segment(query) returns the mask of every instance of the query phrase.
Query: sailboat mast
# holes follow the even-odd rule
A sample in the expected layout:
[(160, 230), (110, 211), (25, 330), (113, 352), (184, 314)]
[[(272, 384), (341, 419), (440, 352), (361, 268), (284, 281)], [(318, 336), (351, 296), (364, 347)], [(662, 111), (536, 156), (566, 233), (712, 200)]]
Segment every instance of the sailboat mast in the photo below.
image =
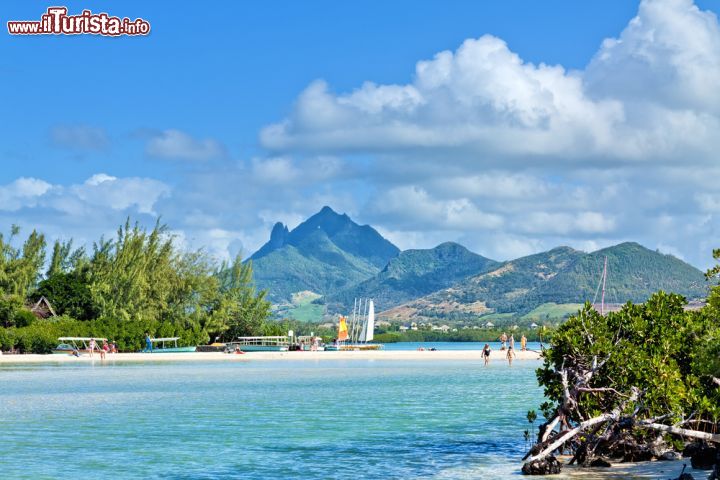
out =
[(604, 306), (605, 290), (606, 286), (607, 270), (607, 256), (605, 256), (604, 261), (604, 266), (602, 280), (602, 284), (601, 305), (601, 312), (600, 310), (601, 315), (604, 315)]
[(367, 341), (366, 336), (366, 332), (368, 317), (369, 300), (367, 298), (365, 302), (365, 307), (362, 325), (361, 324), (360, 330), (360, 334), (362, 334), (362, 340), (364, 344)]
[(353, 313), (352, 318), (351, 324), (349, 330), (349, 338), (351, 344), (353, 342), (352, 337), (354, 329), (354, 327), (356, 319), (356, 313), (359, 307), (357, 298), (355, 298), (354, 301)]
[(362, 324), (363, 320), (363, 314), (362, 299), (361, 301), (361, 307), (358, 313), (358, 318), (357, 322), (355, 326), (354, 335), (354, 343), (358, 343), (359, 339), (359, 333), (360, 325)]

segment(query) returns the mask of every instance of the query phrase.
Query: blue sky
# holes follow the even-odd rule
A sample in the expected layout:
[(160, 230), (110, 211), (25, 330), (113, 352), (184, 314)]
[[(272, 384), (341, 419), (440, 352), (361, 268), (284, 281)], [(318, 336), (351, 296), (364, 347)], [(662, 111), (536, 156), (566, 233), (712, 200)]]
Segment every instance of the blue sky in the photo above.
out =
[[(378, 229), (402, 248), (425, 248), (453, 239), (486, 256), (502, 260), (566, 244), (586, 251), (630, 239), (675, 255), (703, 268), (711, 263), (710, 251), (718, 245), (718, 163), (714, 156), (720, 122), (720, 40), (715, 1), (653, 0), (641, 4), (627, 1), (379, 2), (213, 2), (205, 9), (178, 8), (171, 2), (66, 2), (71, 14), (83, 9), (148, 20), (154, 29), (148, 37), (42, 36), (0, 36), (0, 74), (3, 78), (0, 148), (0, 223), (44, 230), (51, 238), (75, 237), (83, 243), (109, 233), (128, 215), (150, 224), (160, 214), (187, 247), (204, 247), (220, 257), (251, 252), (267, 239), (272, 224), (279, 220), (294, 225), (326, 204)], [(49, 5), (40, 1), (4, 2), (2, 20), (38, 19)]]

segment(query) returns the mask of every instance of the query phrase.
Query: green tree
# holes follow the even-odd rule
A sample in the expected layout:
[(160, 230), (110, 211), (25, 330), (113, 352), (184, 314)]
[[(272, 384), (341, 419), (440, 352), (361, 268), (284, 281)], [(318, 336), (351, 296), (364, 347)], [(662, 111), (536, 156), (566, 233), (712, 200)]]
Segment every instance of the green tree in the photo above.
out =
[(67, 273), (57, 269), (53, 274), (40, 282), (34, 296), (36, 300), (43, 296), (49, 300), (56, 313), (60, 315), (66, 315), (79, 320), (90, 320), (98, 316), (98, 310), (94, 303), (88, 284), (88, 280), (82, 271), (74, 271)]
[(13, 225), (7, 242), (0, 233), (0, 294), (15, 295), (25, 298), (36, 285), (41, 273), (45, 258), (45, 237), (34, 229), (20, 248), (15, 248), (12, 244), (13, 239), (19, 234), (19, 227)]
[(219, 299), (218, 306), (214, 313), (215, 323), (218, 333), (222, 334), (229, 339), (239, 336), (256, 335), (261, 335), (266, 321), (269, 317), (271, 312), (271, 304), (265, 299), (266, 291), (257, 292), (253, 280), (252, 261), (243, 263), (239, 254), (229, 267), (223, 269), (220, 275), (221, 283), (221, 295)]

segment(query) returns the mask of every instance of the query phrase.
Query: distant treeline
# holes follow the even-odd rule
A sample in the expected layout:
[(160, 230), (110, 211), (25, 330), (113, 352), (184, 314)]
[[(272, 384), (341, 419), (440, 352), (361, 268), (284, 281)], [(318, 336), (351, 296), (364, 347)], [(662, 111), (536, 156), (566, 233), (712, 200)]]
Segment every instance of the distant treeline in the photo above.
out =
[[(16, 349), (25, 352), (47, 352), (56, 344), (58, 336), (98, 336), (115, 340), (122, 350), (139, 350), (145, 331), (152, 336), (180, 336), (182, 344), (201, 344), (218, 338), (225, 339), (277, 330), (268, 321), (271, 304), (265, 300), (265, 292), (257, 292), (252, 281), (252, 264), (242, 262), (239, 256), (231, 263), (218, 263), (201, 251), (184, 252), (180, 250), (164, 225), (157, 223), (151, 231), (127, 220), (112, 239), (100, 238), (88, 252), (84, 247), (74, 248), (72, 240), (54, 243), (48, 262), (45, 235), (33, 230), (22, 243), (18, 238), (20, 228), (13, 226), (8, 238), (0, 234), (0, 347), (4, 350)], [(47, 298), (57, 317), (31, 307), (42, 297)]]
[(502, 333), (506, 333), (508, 337), (514, 334), (515, 341), (519, 344), (521, 336), (524, 334), (528, 341), (548, 341), (552, 332), (548, 329), (518, 330), (472, 329), (463, 329), (456, 332), (447, 332), (427, 330), (410, 330), (403, 332), (391, 332), (379, 333), (375, 335), (374, 341), (380, 343), (415, 342), (489, 342), (498, 341)]

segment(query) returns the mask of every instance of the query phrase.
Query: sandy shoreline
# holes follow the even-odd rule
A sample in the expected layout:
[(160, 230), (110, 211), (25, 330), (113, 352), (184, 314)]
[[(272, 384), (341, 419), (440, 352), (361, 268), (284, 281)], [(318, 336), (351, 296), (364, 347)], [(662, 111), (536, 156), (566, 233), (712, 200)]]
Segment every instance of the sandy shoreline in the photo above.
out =
[[(290, 361), (357, 360), (428, 361), (464, 361), (483, 362), (482, 350), (410, 351), (395, 351), (381, 350), (376, 351), (290, 352), (251, 352), (240, 355), (211, 352), (171, 353), (156, 354), (144, 353), (129, 353), (107, 354), (104, 362), (156, 362), (179, 361), (203, 362), (214, 361), (248, 361), (259, 360)], [(0, 365), (9, 364), (48, 364), (94, 362), (101, 362), (100, 355), (96, 353), (92, 358), (87, 355), (79, 357), (62, 354), (50, 354), (46, 355), (34, 354), (11, 355), (5, 354), (0, 356)], [(538, 351), (517, 351), (513, 361), (536, 360), (541, 357)], [(493, 351), (489, 361), (494, 363), (501, 362), (507, 363), (504, 351)]]
[[(677, 478), (682, 470), (683, 464), (687, 464), (686, 473), (691, 473), (696, 478), (705, 478), (710, 472), (706, 470), (695, 470), (690, 467), (690, 458), (671, 461), (652, 461), (629, 463), (612, 463), (611, 468), (583, 468), (565, 465), (561, 474), (557, 475), (548, 475), (547, 478), (554, 479), (572, 479), (595, 480), (621, 479), (625, 480), (632, 479), (660, 479)], [(570, 458), (564, 458), (565, 463)]]

